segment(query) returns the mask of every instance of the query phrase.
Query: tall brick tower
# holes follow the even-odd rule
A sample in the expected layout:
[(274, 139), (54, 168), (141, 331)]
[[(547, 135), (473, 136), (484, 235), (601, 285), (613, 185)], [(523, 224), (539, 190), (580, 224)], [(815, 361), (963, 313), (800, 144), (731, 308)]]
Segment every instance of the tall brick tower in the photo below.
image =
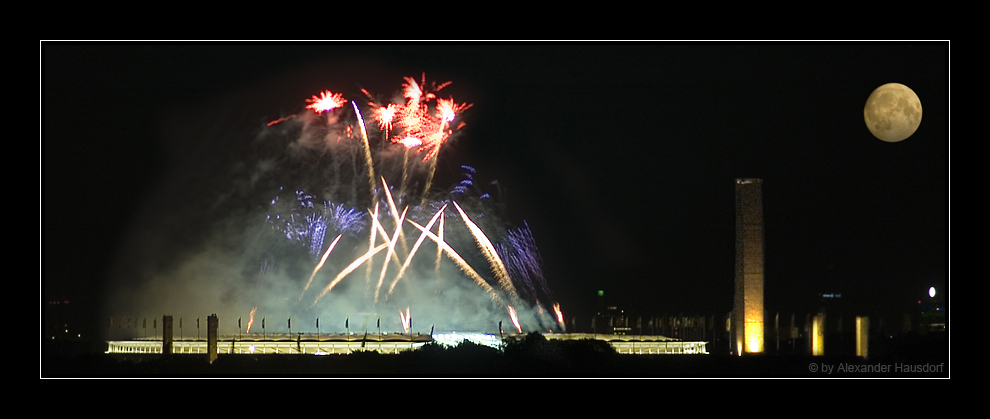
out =
[(736, 180), (735, 190), (736, 206), (736, 236), (735, 293), (732, 319), (733, 319), (735, 353), (739, 355), (754, 353), (762, 353), (764, 349), (764, 252), (763, 229), (762, 179), (744, 178)]

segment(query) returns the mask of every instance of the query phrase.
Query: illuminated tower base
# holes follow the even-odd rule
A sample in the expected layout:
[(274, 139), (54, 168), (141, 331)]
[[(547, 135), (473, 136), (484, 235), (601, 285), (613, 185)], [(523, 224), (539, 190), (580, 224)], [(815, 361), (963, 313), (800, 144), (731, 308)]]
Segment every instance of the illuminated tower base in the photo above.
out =
[(869, 334), (869, 317), (861, 316), (856, 316), (856, 355), (863, 358), (868, 358)]
[(811, 339), (812, 356), (824, 356), (825, 334), (825, 314), (821, 313), (812, 318), (811, 331), (810, 335)]
[(733, 315), (735, 354), (763, 353), (764, 348), (763, 260), (764, 256), (761, 179), (736, 179), (736, 247), (735, 292)]

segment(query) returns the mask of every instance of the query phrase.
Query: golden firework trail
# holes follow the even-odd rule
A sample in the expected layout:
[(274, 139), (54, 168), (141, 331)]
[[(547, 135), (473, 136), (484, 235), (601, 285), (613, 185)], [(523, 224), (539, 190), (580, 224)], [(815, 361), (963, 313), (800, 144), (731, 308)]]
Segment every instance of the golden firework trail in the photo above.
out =
[(411, 319), (410, 310), (408, 306), (404, 315), (400, 309), (399, 312), (400, 322), (404, 331), (405, 332), (409, 332)]
[(362, 139), (362, 144), (364, 151), (367, 168), (367, 172), (369, 185), (369, 193), (372, 200), (374, 202), (375, 192), (375, 181), (373, 161), (371, 155), (370, 146), (364, 121), (356, 102), (352, 101), (352, 104), (359, 123)]
[[(405, 208), (403, 211), (403, 215), (400, 217), (398, 213), (397, 208), (390, 192), (390, 189), (384, 177), (382, 177), (383, 188), (387, 197), (388, 203), (395, 222), (397, 226), (401, 226), (402, 220), (404, 218)], [(400, 227), (397, 231), (397, 233), (401, 239), (401, 244), (402, 242), (404, 252), (408, 253), (408, 249), (405, 240), (404, 234)]]
[(256, 311), (257, 311), (257, 307), (253, 307), (250, 312), (249, 315), (249, 321), (247, 325), (246, 332), (246, 333), (250, 333), (250, 330), (253, 324)]
[(469, 219), (456, 202), (453, 203), (455, 207), (474, 236), (479, 248), (485, 256), (501, 287), (508, 292), (513, 301), (519, 300), (518, 295), (512, 283), (505, 266), (491, 242), (479, 227)]
[[(318, 264), (314, 269), (307, 283), (304, 288), (303, 293), (309, 288), (316, 274), (322, 267), (326, 261), (329, 255), (339, 240), (343, 235), (338, 235), (329, 246)], [(301, 300), (302, 296), (301, 294), (300, 298)]]
[[(369, 252), (374, 248), (378, 229), (373, 227), (378, 224), (378, 202), (375, 202), (374, 210), (371, 214), (373, 225), (374, 226), (370, 229), (369, 240)], [(370, 280), (373, 269), (373, 265), (369, 263), (367, 268), (366, 275), (366, 281), (370, 287)]]
[(363, 263), (371, 258), (380, 251), (387, 247), (388, 243), (384, 243), (372, 249), (364, 255), (358, 258), (354, 261), (346, 268), (340, 272), (334, 280), (329, 284), (326, 287), (316, 299), (313, 304), (314, 305), (328, 293), (331, 291), (334, 286), (350, 273)]
[(402, 174), (399, 195), (401, 199), (406, 196), (405, 190), (410, 171), (409, 166), (410, 149), (422, 145), (422, 141), (415, 137), (407, 137), (399, 142), (403, 147)]
[(293, 115), (290, 115), (273, 120), (267, 123), (267, 126), (271, 127), (272, 126), (280, 123), (293, 118), (297, 116), (296, 114), (291, 114)]
[(420, 206), (424, 205), (427, 199), (427, 195), (431, 187), (432, 181), (437, 165), (438, 155), (434, 155), (430, 161), (430, 166), (428, 171), (425, 185), (421, 199)]
[[(442, 242), (444, 239), (444, 216), (443, 209), (440, 210), (441, 216), (439, 221), (438, 232), (438, 237)], [(439, 274), (440, 265), (442, 250), (438, 245), (437, 252), (437, 256), (435, 266), (435, 273)], [(444, 208), (447, 207), (445, 203)]]
[[(380, 233), (385, 243), (384, 244), (388, 245), (392, 240), (388, 234), (385, 230), (383, 225), (375, 218), (373, 220), (373, 224), (372, 229)], [(401, 261), (398, 255), (393, 252), (390, 256), (391, 260), (395, 261), (396, 265), (401, 267)]]
[(555, 312), (557, 322), (562, 325), (564, 325), (564, 321), (562, 312), (559, 303), (555, 303), (553, 306), (554, 314)]
[[(426, 196), (430, 189), (437, 165), (439, 149), (447, 140), (451, 133), (449, 129), (449, 125), (454, 119), (456, 115), (473, 106), (472, 104), (456, 104), (452, 98), (448, 99), (437, 98), (437, 105), (436, 116), (439, 120), (437, 131), (428, 137), (436, 140), (430, 141), (434, 148), (425, 156), (430, 159), (430, 165), (421, 201), (421, 205), (425, 204)], [(435, 90), (438, 91), (443, 87), (451, 83), (447, 82)]]
[[(402, 225), (400, 221), (396, 226), (396, 230), (388, 242), (388, 251), (383, 265), (381, 271), (379, 280), (375, 290), (374, 299), (373, 301), (377, 302), (380, 290), (384, 280), (389, 262), (389, 261), (395, 254), (394, 250), (396, 241), (400, 235)], [(404, 208), (401, 218), (405, 218), (406, 211)]]
[[(406, 270), (418, 249), (426, 237), (426, 233), (421, 233), (400, 269), (390, 286), (385, 298), (387, 300), (392, 293), (398, 281), (402, 278), (405, 271)], [(447, 205), (443, 205), (434, 215), (425, 228), (429, 231), (438, 218), (442, 219), (443, 212)], [(438, 245), (438, 257), (439, 255), (440, 248)], [(440, 239), (442, 240), (442, 228), (441, 231), (441, 235)]]
[(507, 306), (508, 312), (510, 316), (510, 318), (513, 324), (516, 328), (518, 333), (522, 333), (521, 331), (521, 327), (518, 320), (516, 313), (513, 307), (511, 306)]
[(484, 290), (490, 295), (493, 301), (500, 305), (505, 305), (494, 289), (455, 251), (447, 243), (440, 239), (434, 234), (424, 227), (409, 219), (405, 220), (414, 226), (419, 229), (442, 248), (445, 253), (457, 264), (460, 269), (480, 286)]

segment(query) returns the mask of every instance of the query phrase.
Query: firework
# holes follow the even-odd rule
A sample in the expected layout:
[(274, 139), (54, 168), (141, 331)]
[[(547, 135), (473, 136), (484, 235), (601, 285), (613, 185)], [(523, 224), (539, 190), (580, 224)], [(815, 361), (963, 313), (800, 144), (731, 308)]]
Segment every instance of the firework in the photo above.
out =
[[(430, 90), (425, 88), (425, 73), (422, 85), (411, 77), (404, 77), (402, 88), (405, 103), (380, 105), (372, 99), (369, 104), (374, 110), (373, 114), (386, 138), (395, 127), (396, 133), (389, 140), (395, 143), (403, 143), (410, 147), (417, 147), (419, 152), (425, 152), (422, 162), (427, 162), (435, 157), (452, 132), (450, 125), (458, 114), (470, 108), (472, 104), (458, 104), (451, 98), (437, 98), (436, 92), (451, 84), (450, 81), (433, 86)], [(370, 98), (370, 93), (363, 91)], [(458, 128), (464, 126), (459, 124)]]
[(427, 229), (411, 220), (406, 220), (419, 229), (437, 244), (458, 266), (466, 274), (478, 285), (489, 294), (494, 302), (500, 305), (505, 305), (493, 287), (483, 278), (453, 249), (445, 242), (439, 238)]
[[(329, 310), (340, 314), (398, 312), (404, 332), (411, 327), (410, 307), (417, 307), (417, 316), (456, 328), (460, 319), (453, 316), (476, 316), (468, 324), (489, 327), (509, 315), (517, 330), (533, 322), (542, 322), (543, 302), (552, 303), (540, 267), (541, 262), (527, 225), (521, 229), (509, 228), (489, 202), (497, 201), (482, 191), (473, 167), (462, 166), (471, 173), (457, 187), (434, 190), (432, 185), (439, 157), (450, 137), (465, 125), (457, 118), (471, 106), (437, 94), (452, 83), (426, 84), (425, 75), (422, 82), (411, 77), (403, 78), (400, 103), (358, 102), (326, 89), (306, 100), (300, 112), (272, 120), (262, 128), (258, 143), (263, 156), (256, 167), (263, 169), (244, 178), (242, 184), (259, 185), (270, 196), (264, 219), (270, 227), (257, 236), (262, 245), (248, 256), (257, 258), (259, 270), (233, 294), (246, 294), (253, 305), (247, 330), (251, 330), (255, 312), (287, 312), (292, 317), (328, 315)], [(446, 212), (451, 203), (458, 216), (450, 220)], [(349, 277), (363, 270), (364, 282)], [(372, 119), (367, 127), (362, 112)], [(556, 305), (557, 319), (563, 319)], [(298, 307), (290, 302), (303, 301)]]
[[(420, 246), (426, 237), (427, 237), (424, 231), (420, 235), (399, 271), (389, 288), (386, 298), (391, 295), (397, 283), (402, 277)], [(445, 205), (438, 211), (437, 211), (425, 228), (427, 231), (432, 228), (433, 225), (437, 220), (440, 216), (442, 227), (442, 222), (443, 210), (447, 207)], [(442, 241), (442, 228), (441, 226), (439, 239)], [(437, 270), (439, 270), (439, 262), (437, 262)]]
[(391, 103), (387, 104), (389, 105), (377, 107), (374, 114), (375, 119), (378, 121), (380, 130), (386, 133), (392, 129), (392, 124), (397, 112), (396, 105)]
[(369, 192), (372, 197), (374, 197), (375, 181), (373, 160), (371, 155), (370, 146), (364, 121), (358, 108), (356, 102), (352, 102), (353, 107), (360, 127), (363, 151), (364, 151), (365, 161), (367, 168), (367, 176), (369, 184)]
[[(400, 236), (402, 224), (401, 222), (396, 224), (396, 229), (388, 243), (388, 249), (385, 262), (382, 267), (377, 286), (375, 290), (374, 301), (378, 301), (379, 292), (385, 278), (389, 262), (395, 254), (395, 244)], [(405, 219), (406, 211), (404, 209), (400, 219)]]
[(286, 204), (277, 196), (271, 199), (271, 209), (273, 213), (267, 215), (266, 219), (273, 229), (279, 232), (288, 240), (299, 244), (309, 249), (309, 253), (315, 257), (320, 254), (326, 236), (335, 233), (342, 234), (346, 233), (354, 234), (364, 230), (363, 214), (352, 208), (348, 208), (343, 205), (324, 201), (320, 209), (314, 201), (314, 196), (301, 190), (296, 190), (296, 205)]
[(552, 301), (553, 297), (542, 271), (542, 260), (528, 224), (524, 222), (522, 227), (508, 230), (506, 240), (496, 244), (497, 252), (505, 262), (509, 274), (524, 292), (527, 298), (537, 301), (537, 306), (542, 307), (539, 302), (543, 300)]
[(563, 313), (562, 312), (559, 303), (555, 303), (553, 306), (554, 314), (555, 312), (557, 322), (562, 325), (564, 325)]
[[(369, 243), (368, 250), (369, 252), (375, 247), (376, 235), (379, 229), (378, 226), (378, 210), (379, 206), (377, 202), (375, 204), (374, 210), (371, 216), (373, 226), (370, 230), (369, 235)], [(366, 282), (370, 283), (370, 280), (373, 270), (372, 264), (368, 264), (366, 275)]]
[(270, 127), (293, 118), (297, 116), (293, 114), (288, 116), (282, 117), (271, 121), (267, 123), (267, 126)]
[(488, 261), (500, 284), (510, 295), (513, 301), (518, 300), (515, 288), (510, 279), (504, 264), (490, 241), (484, 233), (476, 224), (471, 221), (458, 204), (454, 202), (455, 207), (475, 238), (479, 248), (483, 253)]
[(250, 333), (251, 328), (254, 322), (254, 319), (256, 311), (257, 311), (257, 307), (255, 306), (250, 310), (249, 315), (249, 319), (246, 330), (246, 333)]
[[(342, 236), (343, 235), (338, 235), (331, 244), (326, 251), (320, 261), (314, 269), (312, 273), (303, 290), (304, 294), (309, 287), (318, 271), (321, 269), (332, 250)], [(300, 295), (300, 300), (302, 297)]]
[(510, 316), (510, 318), (513, 324), (516, 328), (518, 333), (522, 333), (521, 325), (520, 324), (515, 310), (512, 306), (508, 306), (507, 309)]
[[(451, 124), (459, 114), (472, 107), (473, 104), (455, 102), (453, 98), (438, 98), (437, 92), (450, 85), (450, 81), (434, 85), (429, 89), (425, 87), (425, 73), (421, 84), (411, 77), (404, 77), (402, 88), (405, 103), (380, 105), (372, 99), (368, 104), (375, 109), (374, 115), (384, 136), (394, 143), (398, 143), (423, 155), (421, 161), (429, 164), (420, 204), (425, 205), (426, 195), (431, 188), (440, 150), (454, 132)], [(464, 124), (460, 123), (456, 126), (457, 130), (463, 128)], [(405, 176), (399, 189), (404, 190)], [(394, 136), (388, 137), (393, 128), (396, 132)], [(368, 92), (364, 91), (367, 96), (371, 96)], [(406, 154), (404, 161), (409, 159)]]
[[(438, 228), (438, 237), (441, 242), (444, 238), (444, 215), (443, 210), (446, 206), (446, 205), (439, 210), (440, 218)], [(435, 273), (439, 274), (442, 251), (442, 249), (438, 246), (436, 259), (435, 264)]]
[(338, 274), (333, 281), (330, 282), (316, 299), (313, 304), (314, 305), (328, 293), (332, 290), (334, 286), (338, 283), (345, 277), (362, 264), (371, 258), (380, 251), (387, 247), (387, 244), (381, 244), (355, 260)]
[(396, 234), (401, 237), (404, 251), (409, 252), (405, 247), (406, 245), (403, 232), (400, 227), (404, 218), (405, 208), (403, 210), (403, 216), (399, 215), (389, 187), (383, 176), (382, 181), (383, 187), (390, 210), (393, 215), (393, 219), (397, 227)]
[(314, 96), (307, 101), (311, 104), (306, 106), (306, 109), (313, 109), (317, 114), (330, 111), (334, 109), (340, 108), (348, 101), (339, 93), (333, 93), (329, 91), (322, 91), (320, 97)]
[(400, 197), (404, 196), (409, 172), (409, 162), (410, 150), (413, 148), (421, 145), (422, 141), (415, 137), (407, 137), (397, 142), (404, 147), (402, 165), (402, 179), (400, 185), (400, 190), (399, 195)]
[(399, 311), (400, 323), (402, 327), (404, 333), (408, 333), (411, 327), (411, 319), (410, 310), (407, 305), (405, 315), (401, 310)]

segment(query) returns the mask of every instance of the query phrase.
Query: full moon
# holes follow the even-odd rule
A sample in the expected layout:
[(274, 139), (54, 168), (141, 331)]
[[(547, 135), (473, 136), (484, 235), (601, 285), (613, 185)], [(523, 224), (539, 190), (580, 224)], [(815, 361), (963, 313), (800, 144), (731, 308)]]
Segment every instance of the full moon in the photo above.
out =
[(920, 124), (922, 116), (922, 110), (920, 99), (912, 89), (900, 83), (887, 83), (874, 90), (867, 100), (864, 110), (865, 123), (872, 134), (881, 140), (887, 142), (899, 142), (909, 137), (916, 131)]

